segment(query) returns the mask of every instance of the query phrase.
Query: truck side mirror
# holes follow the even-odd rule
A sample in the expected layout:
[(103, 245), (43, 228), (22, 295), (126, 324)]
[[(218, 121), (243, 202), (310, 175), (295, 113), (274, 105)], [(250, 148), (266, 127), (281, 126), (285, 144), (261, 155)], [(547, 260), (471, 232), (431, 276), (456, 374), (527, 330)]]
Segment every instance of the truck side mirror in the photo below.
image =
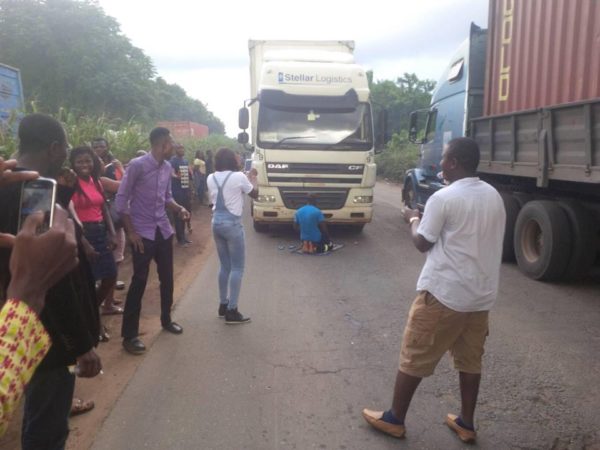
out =
[(247, 129), (249, 125), (249, 109), (244, 106), (242, 109), (241, 107), (239, 111), (238, 118), (239, 128), (243, 130)]
[(409, 141), (412, 143), (416, 143), (417, 139), (418, 131), (418, 111), (414, 111), (410, 113), (409, 130)]
[(377, 118), (377, 131), (375, 139), (375, 154), (379, 154), (384, 150), (386, 145), (389, 138), (387, 131), (387, 110), (383, 109), (379, 111)]
[(239, 132), (237, 139), (238, 143), (243, 144), (247, 144), (249, 141), (249, 135), (245, 131), (240, 133)]

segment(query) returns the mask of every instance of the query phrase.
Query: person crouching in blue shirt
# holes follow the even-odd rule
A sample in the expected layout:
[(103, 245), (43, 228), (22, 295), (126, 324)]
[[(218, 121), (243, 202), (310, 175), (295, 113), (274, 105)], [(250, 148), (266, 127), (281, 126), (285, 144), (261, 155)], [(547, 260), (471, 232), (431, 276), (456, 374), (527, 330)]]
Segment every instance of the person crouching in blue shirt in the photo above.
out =
[(307, 200), (307, 204), (296, 211), (294, 218), (294, 228), (300, 231), (300, 237), (302, 241), (302, 251), (306, 253), (323, 253), (329, 251), (333, 248), (333, 244), (330, 239), (323, 213), (316, 205), (316, 194), (309, 194)]

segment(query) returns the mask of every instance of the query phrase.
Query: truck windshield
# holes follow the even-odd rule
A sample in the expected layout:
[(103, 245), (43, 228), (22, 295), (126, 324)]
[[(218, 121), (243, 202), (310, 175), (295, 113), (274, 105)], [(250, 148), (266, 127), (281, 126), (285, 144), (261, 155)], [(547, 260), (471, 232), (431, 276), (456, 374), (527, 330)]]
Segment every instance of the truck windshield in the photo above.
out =
[(355, 108), (347, 109), (287, 108), (261, 104), (259, 109), (258, 128), (258, 145), (263, 148), (325, 150), (370, 150), (372, 146), (373, 134), (372, 129), (370, 107), (368, 103), (361, 103)]

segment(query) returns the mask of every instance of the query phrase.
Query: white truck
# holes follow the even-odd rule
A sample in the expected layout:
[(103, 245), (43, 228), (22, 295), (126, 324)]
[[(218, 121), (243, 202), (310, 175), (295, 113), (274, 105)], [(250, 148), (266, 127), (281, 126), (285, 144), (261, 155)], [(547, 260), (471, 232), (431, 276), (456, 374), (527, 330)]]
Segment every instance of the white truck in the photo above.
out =
[(353, 61), (354, 41), (325, 41), (249, 40), (251, 98), (240, 111), (240, 128), (244, 130), (238, 137), (239, 142), (247, 144), (249, 137), (246, 131), (251, 116), (252, 167), (258, 171), (259, 197), (253, 201), (251, 210), (255, 231), (266, 232), (270, 224), (292, 223), (295, 211), (306, 203), (308, 194), (316, 194), (317, 204), (329, 223), (350, 225), (359, 231), (373, 218), (373, 189), (376, 179), (374, 126), (366, 71)]

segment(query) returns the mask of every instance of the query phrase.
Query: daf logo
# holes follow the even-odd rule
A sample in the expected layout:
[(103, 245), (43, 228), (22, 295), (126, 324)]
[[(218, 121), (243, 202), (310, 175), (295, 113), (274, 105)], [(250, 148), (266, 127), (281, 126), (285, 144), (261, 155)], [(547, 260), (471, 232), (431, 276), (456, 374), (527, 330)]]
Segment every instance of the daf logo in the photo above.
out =
[(355, 171), (362, 170), (362, 167), (359, 165), (349, 165), (348, 168), (349, 171)]
[(288, 164), (270, 163), (266, 165), (268, 169), (288, 169), (289, 167), (289, 165)]

